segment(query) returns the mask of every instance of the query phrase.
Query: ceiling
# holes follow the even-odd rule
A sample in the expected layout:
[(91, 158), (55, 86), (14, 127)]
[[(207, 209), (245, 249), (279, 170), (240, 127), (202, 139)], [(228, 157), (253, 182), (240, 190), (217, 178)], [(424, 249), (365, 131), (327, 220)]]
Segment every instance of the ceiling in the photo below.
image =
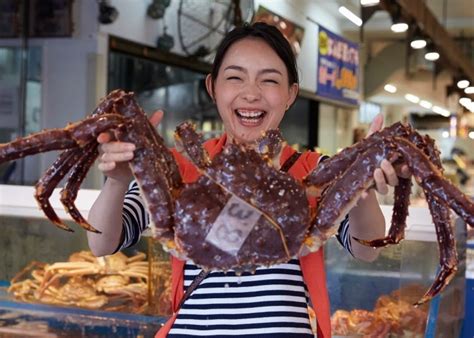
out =
[[(404, 99), (404, 93), (411, 92), (423, 99), (431, 101), (435, 104), (449, 108), (457, 106), (457, 99), (453, 102), (445, 97), (445, 87), (452, 83), (452, 74), (447, 71), (442, 72), (434, 81), (430, 70), (424, 69), (414, 77), (407, 78), (404, 60), (400, 65), (400, 69), (390, 74), (382, 83), (393, 83), (402, 90), (393, 95), (383, 91), (383, 84), (366, 99), (383, 104), (401, 106), (403, 110), (416, 109), (420, 111), (420, 107), (409, 102)], [(391, 43), (406, 41), (405, 33), (397, 34), (390, 31), (391, 18), (386, 11), (377, 11), (364, 26), (363, 33), (363, 40), (360, 39), (360, 28), (349, 21), (338, 12), (339, 6), (344, 6), (359, 15), (360, 11), (359, 0), (338, 0), (334, 1), (320, 0), (313, 0), (325, 8), (338, 19), (345, 35), (354, 41), (361, 43), (361, 47), (365, 49), (364, 53), (376, 51)], [(474, 37), (474, 0), (425, 0), (426, 4), (439, 21), (453, 38), (471, 38), (470, 56), (466, 56), (474, 67), (474, 53), (472, 45)]]

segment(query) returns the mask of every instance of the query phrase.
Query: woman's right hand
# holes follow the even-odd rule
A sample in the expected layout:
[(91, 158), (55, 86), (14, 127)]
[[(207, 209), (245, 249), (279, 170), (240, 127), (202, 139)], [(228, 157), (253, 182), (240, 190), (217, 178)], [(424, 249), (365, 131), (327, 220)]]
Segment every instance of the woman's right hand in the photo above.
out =
[[(98, 168), (108, 177), (127, 185), (129, 184), (133, 177), (130, 169), (128, 165), (128, 162), (133, 159), (135, 147), (135, 145), (131, 143), (121, 142), (116, 140), (112, 133), (108, 132), (105, 132), (100, 134), (97, 138), (98, 143), (100, 144), (99, 149), (99, 161)], [(150, 121), (155, 128), (160, 123), (163, 117), (163, 111), (159, 110), (152, 114)]]

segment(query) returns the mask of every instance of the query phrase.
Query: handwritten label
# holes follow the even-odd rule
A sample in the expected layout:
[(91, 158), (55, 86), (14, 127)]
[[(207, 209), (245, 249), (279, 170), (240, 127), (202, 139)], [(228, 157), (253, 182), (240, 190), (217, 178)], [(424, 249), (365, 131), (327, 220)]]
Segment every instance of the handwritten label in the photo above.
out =
[(262, 214), (262, 213), (237, 197), (232, 196), (224, 207), (214, 223), (205, 240), (218, 248), (235, 256), (238, 252), (253, 228)]

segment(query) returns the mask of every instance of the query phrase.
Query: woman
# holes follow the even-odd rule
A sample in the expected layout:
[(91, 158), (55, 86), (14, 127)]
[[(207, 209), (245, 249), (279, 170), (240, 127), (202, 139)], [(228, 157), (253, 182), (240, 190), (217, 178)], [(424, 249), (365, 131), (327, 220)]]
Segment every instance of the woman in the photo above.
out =
[[(175, 315), (156, 336), (165, 337), (169, 329), (168, 337), (195, 337), (199, 336), (216, 337), (313, 337), (308, 316), (306, 291), (308, 291), (317, 317), (319, 337), (330, 337), (329, 308), (323, 264), (322, 249), (316, 253), (294, 259), (287, 263), (257, 270), (256, 275), (246, 274), (237, 277), (234, 273), (211, 272), (201, 283), (178, 310), (177, 305), (182, 298), (183, 288), (190, 284), (200, 270), (190, 262), (183, 262), (173, 259), (173, 299)], [(263, 23), (258, 23), (234, 29), (224, 38), (217, 52), (211, 73), (206, 77), (206, 84), (209, 94), (215, 102), (225, 128), (225, 134), (220, 138), (206, 142), (206, 147), (212, 157), (228, 142), (250, 143), (260, 136), (262, 131), (278, 127), (285, 113), (295, 100), (298, 92), (298, 75), (295, 57), (288, 42), (276, 28)], [(133, 156), (134, 145), (113, 141), (107, 133), (99, 136), (102, 154), (99, 167), (108, 178), (97, 200), (90, 211), (89, 222), (103, 234), (87, 234), (91, 250), (97, 255), (106, 255), (136, 243), (142, 230), (146, 227), (147, 218), (135, 183), (126, 193), (132, 177), (126, 164)], [(369, 261), (377, 258), (377, 251), (359, 244), (351, 238), (371, 239), (383, 237), (385, 230), (384, 219), (377, 202), (374, 191), (369, 191), (350, 212), (340, 229), (340, 241), (355, 257)], [(374, 174), (376, 189), (381, 193), (387, 193), (387, 185), (396, 186), (398, 177), (390, 162), (384, 160)], [(304, 177), (320, 160), (319, 155), (313, 152), (305, 152), (288, 172), (298, 179)], [(184, 181), (191, 181), (197, 177), (194, 166), (181, 158), (177, 158)], [(288, 146), (281, 156), (280, 162), (284, 163), (294, 151)], [(371, 132), (380, 129), (383, 121), (379, 116), (371, 126)], [(163, 114), (157, 111), (152, 118), (152, 123), (158, 124)]]

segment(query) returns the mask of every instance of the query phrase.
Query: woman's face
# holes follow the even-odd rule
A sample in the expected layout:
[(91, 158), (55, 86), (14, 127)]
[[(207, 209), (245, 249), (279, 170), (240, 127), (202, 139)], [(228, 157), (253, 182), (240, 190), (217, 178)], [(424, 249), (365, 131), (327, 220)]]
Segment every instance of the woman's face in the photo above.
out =
[(268, 44), (263, 39), (250, 37), (239, 40), (228, 49), (224, 57), (214, 84), (214, 92), (212, 92), (212, 80), (209, 74), (206, 81), (208, 91), (215, 101), (220, 115), (223, 120), (225, 129), (228, 137), (228, 141), (242, 143), (251, 142), (261, 136), (263, 130), (278, 128), (285, 112), (295, 99), (298, 91), (298, 84), (289, 85), (288, 74), (285, 64)]

